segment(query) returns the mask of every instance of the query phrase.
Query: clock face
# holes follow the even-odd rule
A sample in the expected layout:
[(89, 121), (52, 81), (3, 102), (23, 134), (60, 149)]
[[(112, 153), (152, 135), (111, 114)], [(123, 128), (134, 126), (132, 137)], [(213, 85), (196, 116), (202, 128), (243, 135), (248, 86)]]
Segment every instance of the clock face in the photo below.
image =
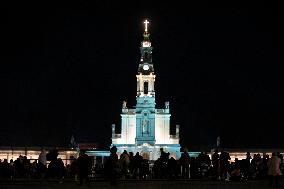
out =
[(143, 65), (143, 70), (149, 70), (149, 66), (147, 65)]

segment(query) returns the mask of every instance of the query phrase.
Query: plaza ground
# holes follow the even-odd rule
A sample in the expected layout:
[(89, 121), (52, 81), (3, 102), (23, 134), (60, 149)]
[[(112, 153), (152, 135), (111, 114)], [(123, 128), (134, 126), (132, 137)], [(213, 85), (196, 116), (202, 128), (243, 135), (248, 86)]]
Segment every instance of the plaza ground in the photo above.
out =
[[(165, 180), (122, 180), (117, 182), (119, 183), (115, 186), (110, 186), (109, 182), (103, 181), (104, 180), (98, 181), (92, 181), (89, 185), (79, 186), (72, 180), (66, 180), (61, 184), (55, 181), (49, 180), (50, 181), (27, 180), (19, 180), (14, 182), (2, 181), (0, 183), (0, 189), (27, 189), (31, 188), (35, 189), (58, 189), (93, 188), (97, 188), (104, 189), (110, 188), (133, 189), (267, 189), (274, 188), (269, 185), (267, 180), (263, 180), (243, 182), (222, 182), (218, 181), (196, 180), (177, 180), (173, 181)], [(282, 179), (279, 183), (278, 189), (284, 188), (284, 180)]]

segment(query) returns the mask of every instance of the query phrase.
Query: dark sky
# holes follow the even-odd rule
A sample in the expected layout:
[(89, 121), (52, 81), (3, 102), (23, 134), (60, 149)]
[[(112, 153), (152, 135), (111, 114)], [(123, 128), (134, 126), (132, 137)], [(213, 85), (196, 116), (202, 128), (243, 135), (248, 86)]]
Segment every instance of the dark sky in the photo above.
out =
[(164, 2), (159, 4), (137, 3), (131, 4), (93, 3), (40, 4), (26, 3), (5, 5), (1, 15), (1, 39), (2, 53), (1, 58), (0, 145), (64, 145), (69, 142), (72, 132), (77, 138), (96, 141), (110, 146), (111, 124), (120, 125), (120, 113), (123, 100), (128, 100), (128, 106), (135, 106), (136, 84), (136, 75), (140, 56), (139, 49), (142, 38), (143, 26), (142, 22), (147, 17), (150, 21), (150, 29), (156, 78), (156, 100), (158, 108), (162, 108), (165, 101), (170, 101), (172, 127), (176, 124), (181, 124), (181, 144), (193, 147), (214, 146), (217, 136), (221, 136), (221, 145), (231, 147), (283, 147), (284, 116), (283, 63), (283, 15), (263, 4), (237, 6), (243, 8), (214, 8), (207, 4), (202, 5), (168, 4)]

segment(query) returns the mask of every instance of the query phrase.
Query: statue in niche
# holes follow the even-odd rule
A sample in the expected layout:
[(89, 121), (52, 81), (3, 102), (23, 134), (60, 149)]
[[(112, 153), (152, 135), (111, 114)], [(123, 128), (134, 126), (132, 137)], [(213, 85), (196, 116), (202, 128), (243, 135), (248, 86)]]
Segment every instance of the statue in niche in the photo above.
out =
[(125, 109), (127, 108), (127, 102), (125, 101), (123, 101), (122, 108)]
[(149, 132), (149, 121), (145, 119), (142, 121), (142, 133), (144, 134), (148, 134)]
[(169, 102), (167, 102), (169, 101), (165, 102), (165, 109), (169, 109)]

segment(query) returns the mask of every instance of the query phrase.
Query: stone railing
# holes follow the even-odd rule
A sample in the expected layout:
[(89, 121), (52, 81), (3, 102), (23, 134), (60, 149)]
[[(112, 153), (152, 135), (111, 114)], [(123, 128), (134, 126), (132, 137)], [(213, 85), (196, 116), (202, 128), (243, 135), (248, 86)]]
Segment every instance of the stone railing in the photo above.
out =
[(113, 138), (121, 138), (121, 134), (115, 134), (114, 133)]
[(169, 113), (169, 109), (156, 109), (156, 113), (159, 114), (168, 114)]
[(165, 110), (163, 109), (156, 109), (156, 113), (161, 114), (165, 113)]
[(130, 109), (124, 108), (126, 109), (122, 109), (122, 113), (127, 114), (135, 114), (135, 112), (136, 114), (135, 109)]
[(170, 135), (170, 138), (173, 139), (179, 139), (179, 136), (175, 135)]

